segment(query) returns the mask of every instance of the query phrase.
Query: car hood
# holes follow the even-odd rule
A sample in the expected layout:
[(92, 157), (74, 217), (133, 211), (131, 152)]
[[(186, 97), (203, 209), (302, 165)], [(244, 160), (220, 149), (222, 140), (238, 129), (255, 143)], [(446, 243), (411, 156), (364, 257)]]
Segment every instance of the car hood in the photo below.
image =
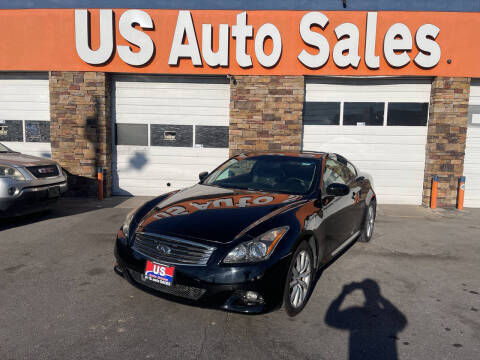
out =
[(198, 184), (192, 187), (187, 188), (173, 194), (161, 201), (142, 218), (136, 231), (181, 237), (187, 239), (201, 239), (215, 242), (228, 243), (262, 222), (296, 203), (303, 200), (303, 196), (221, 188)]
[(24, 167), (29, 166), (48, 165), (52, 165), (57, 163), (51, 160), (39, 157), (32, 156), (19, 153), (0, 153), (0, 163), (12, 166), (17, 166)]

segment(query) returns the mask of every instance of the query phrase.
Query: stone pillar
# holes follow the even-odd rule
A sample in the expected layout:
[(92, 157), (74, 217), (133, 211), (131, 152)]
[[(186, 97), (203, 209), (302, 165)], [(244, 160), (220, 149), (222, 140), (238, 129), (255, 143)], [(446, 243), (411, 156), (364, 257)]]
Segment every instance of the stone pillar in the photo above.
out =
[(104, 171), (104, 196), (111, 196), (112, 178), (112, 155), (110, 89), (108, 75), (102, 72), (50, 72), (49, 76), (50, 92), (50, 105), (51, 119), (50, 126), (52, 154), (52, 158), (60, 163), (69, 173), (69, 189), (71, 195), (84, 196), (96, 196), (98, 187), (96, 179), (98, 167), (102, 167)]
[(302, 133), (302, 116), (304, 97), (304, 76), (236, 76), (231, 82), (229, 145), (231, 156), (242, 152), (259, 151), (297, 151), (301, 149)]
[(437, 77), (433, 80), (431, 92), (425, 166), (422, 202), (424, 206), (429, 206), (431, 190), (431, 181), (434, 174), (439, 176), (437, 207), (452, 207), (456, 206), (458, 182), (459, 177), (463, 175), (463, 168), (465, 151), (468, 116), (468, 110), (470, 87), (470, 78)]

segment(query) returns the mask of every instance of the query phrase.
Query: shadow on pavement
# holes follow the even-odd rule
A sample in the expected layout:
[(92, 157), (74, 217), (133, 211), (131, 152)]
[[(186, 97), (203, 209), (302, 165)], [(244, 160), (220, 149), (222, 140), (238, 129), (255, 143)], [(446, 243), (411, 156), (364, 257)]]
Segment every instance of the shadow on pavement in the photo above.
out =
[(102, 201), (92, 198), (61, 198), (57, 203), (50, 205), (47, 209), (43, 209), (27, 214), (19, 216), (7, 218), (0, 218), (0, 232), (6, 230), (34, 223), (52, 219), (70, 216), (97, 210), (103, 208), (112, 208), (117, 206), (129, 199), (128, 197), (111, 197), (105, 199)]
[[(353, 282), (344, 286), (342, 293), (332, 302), (325, 316), (325, 321), (327, 325), (336, 328), (349, 331), (349, 360), (366, 359), (385, 359), (394, 360), (398, 359), (397, 345), (398, 335), (407, 325), (407, 319), (403, 313), (398, 309), (388, 300), (381, 295), (379, 284), (375, 281), (370, 279), (366, 279), (361, 282)], [(365, 302), (363, 306), (352, 306), (340, 311), (340, 309), (347, 296), (357, 289), (363, 291), (365, 298)]]

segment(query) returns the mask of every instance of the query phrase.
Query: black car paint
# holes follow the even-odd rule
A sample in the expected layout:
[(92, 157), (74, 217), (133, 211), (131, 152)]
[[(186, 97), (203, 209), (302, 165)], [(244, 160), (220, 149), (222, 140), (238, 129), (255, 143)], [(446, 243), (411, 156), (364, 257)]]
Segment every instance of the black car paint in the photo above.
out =
[[(200, 184), (160, 196), (146, 203), (138, 209), (131, 222), (130, 228), (139, 231), (175, 236), (216, 247), (206, 266), (186, 265), (175, 265), (175, 283), (206, 289), (206, 294), (198, 303), (224, 308), (228, 310), (247, 312), (257, 312), (279, 307), (282, 302), (286, 276), (293, 252), (300, 241), (307, 240), (312, 248), (318, 270), (332, 259), (332, 252), (360, 230), (366, 207), (375, 195), (368, 180), (359, 176), (349, 184), (349, 194), (344, 196), (329, 196), (322, 184), (320, 171), (311, 192), (303, 195), (274, 194), (254, 191), (220, 188)], [(223, 258), (239, 243), (250, 240), (274, 228), (286, 225), (290, 227), (285, 236), (281, 239), (270, 258), (261, 262), (245, 264), (223, 264)], [(132, 229), (127, 240), (120, 229), (117, 235), (115, 254), (120, 271), (132, 282), (128, 269), (143, 273), (148, 258), (132, 248), (134, 232)], [(236, 306), (230, 300), (240, 292), (249, 290), (260, 292), (265, 301), (261, 306)], [(267, 203), (253, 204), (252, 199), (274, 198)], [(326, 154), (317, 158), (319, 169), (323, 169)], [(247, 206), (239, 206), (239, 199), (251, 198), (240, 203)], [(216, 202), (219, 206), (211, 207)]]

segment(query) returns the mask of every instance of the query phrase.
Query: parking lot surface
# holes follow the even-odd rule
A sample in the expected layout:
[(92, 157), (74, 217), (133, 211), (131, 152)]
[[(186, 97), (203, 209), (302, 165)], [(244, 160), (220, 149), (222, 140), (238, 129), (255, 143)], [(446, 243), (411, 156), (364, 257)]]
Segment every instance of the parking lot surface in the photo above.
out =
[(113, 272), (113, 253), (114, 237), (126, 214), (145, 199), (114, 197), (101, 202), (93, 199), (63, 199), (52, 211), (0, 221), (0, 359), (298, 359), (479, 359), (480, 349), (480, 209), (454, 210), (433, 210), (410, 206), (379, 206), (374, 236), (370, 244), (356, 243), (342, 256), (324, 271), (307, 306), (299, 316), (290, 319), (283, 310), (261, 315), (249, 316), (175, 303), (138, 290)]

